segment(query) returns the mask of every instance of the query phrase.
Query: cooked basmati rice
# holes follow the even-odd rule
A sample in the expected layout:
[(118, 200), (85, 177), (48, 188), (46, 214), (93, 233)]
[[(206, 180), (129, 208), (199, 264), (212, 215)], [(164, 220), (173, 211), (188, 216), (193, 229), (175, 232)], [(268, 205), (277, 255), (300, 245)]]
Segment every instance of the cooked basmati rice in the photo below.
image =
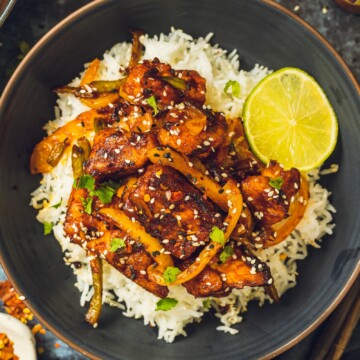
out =
[[(198, 71), (207, 81), (207, 105), (229, 117), (240, 116), (245, 98), (254, 86), (271, 71), (257, 64), (249, 73), (240, 69), (239, 57), (235, 50), (229, 54), (217, 45), (210, 45), (211, 33), (204, 38), (194, 39), (189, 35), (180, 30), (171, 29), (169, 36), (162, 34), (154, 37), (144, 36), (141, 40), (145, 48), (144, 59), (152, 59), (157, 56), (161, 61), (169, 63), (174, 69), (190, 69)], [(103, 279), (104, 283), (103, 302), (120, 309), (125, 317), (143, 318), (144, 324), (158, 327), (158, 339), (163, 339), (167, 342), (173, 342), (177, 335), (186, 335), (185, 326), (193, 322), (199, 322), (208, 310), (204, 303), (204, 299), (195, 298), (181, 286), (171, 286), (169, 296), (178, 300), (178, 304), (169, 311), (155, 311), (158, 298), (142, 288), (105, 263)], [(295, 231), (282, 243), (262, 251), (256, 254), (271, 267), (275, 285), (280, 295), (296, 285), (297, 268), (296, 261), (304, 259), (308, 254), (307, 246), (319, 247), (322, 236), (333, 233), (332, 214), (335, 210), (328, 200), (330, 193), (317, 182), (319, 178), (319, 168), (308, 173), (310, 196), (305, 214)], [(85, 250), (79, 246), (71, 243), (64, 234), (63, 227), (67, 203), (73, 183), (71, 161), (70, 157), (65, 157), (50, 173), (44, 174), (39, 188), (32, 193), (31, 205), (39, 211), (37, 221), (52, 223), (54, 235), (61, 245), (65, 263), (72, 267), (77, 278), (76, 286), (81, 293), (80, 302), (83, 307), (92, 298), (92, 278)], [(253, 288), (247, 287), (241, 290), (233, 290), (231, 294), (222, 298), (211, 298), (211, 304), (221, 324), (217, 329), (234, 335), (239, 331), (232, 326), (242, 321), (242, 313), (246, 311), (248, 302), (252, 300), (258, 300), (261, 306), (266, 300), (272, 301), (262, 288)], [(119, 78), (119, 69), (128, 65), (131, 52), (131, 44), (121, 43), (116, 45), (104, 54), (99, 70), (98, 79), (112, 80)], [(56, 120), (48, 122), (44, 128), (49, 134), (88, 109), (81, 101), (71, 94), (60, 94), (55, 112)], [(224, 86), (230, 80), (236, 80), (240, 85), (240, 98), (231, 97), (224, 93)], [(78, 85), (82, 74), (70, 84)], [(229, 310), (223, 315), (220, 311), (225, 305)], [(75, 267), (72, 263), (81, 263), (82, 267)]]

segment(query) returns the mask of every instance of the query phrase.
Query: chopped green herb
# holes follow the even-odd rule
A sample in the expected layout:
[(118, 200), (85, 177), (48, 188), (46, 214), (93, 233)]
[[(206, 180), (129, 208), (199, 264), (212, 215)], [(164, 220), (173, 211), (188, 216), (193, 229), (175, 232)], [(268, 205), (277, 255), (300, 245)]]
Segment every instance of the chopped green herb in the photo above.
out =
[(208, 298), (207, 299), (203, 301), (203, 306), (205, 309), (209, 309), (211, 306), (211, 300), (212, 299)]
[(110, 243), (110, 251), (113, 252), (117, 251), (118, 249), (123, 248), (127, 245), (125, 245), (125, 240), (124, 240), (120, 238), (113, 238), (111, 242)]
[(240, 95), (240, 84), (235, 80), (229, 80), (226, 84), (224, 88), (224, 92), (227, 93), (231, 86), (231, 94), (235, 97), (239, 97)]
[(154, 111), (154, 116), (155, 114), (156, 116), (159, 111), (157, 107), (157, 104), (156, 99), (154, 95), (151, 96), (147, 99), (146, 100), (147, 103), (152, 107)]
[(98, 189), (90, 192), (91, 195), (96, 195), (100, 200), (103, 204), (107, 204), (111, 202), (113, 196), (116, 192), (116, 189), (114, 189), (108, 186), (100, 186)]
[(85, 188), (90, 191), (93, 191), (95, 187), (95, 178), (90, 175), (87, 174), (87, 175), (80, 176), (76, 185), (74, 186), (77, 188)]
[(91, 197), (89, 197), (85, 199), (83, 198), (81, 198), (82, 205), (84, 206), (85, 211), (87, 214), (91, 214), (92, 212), (92, 208), (93, 198)]
[(52, 208), (58, 209), (61, 205), (62, 203), (62, 197), (61, 199), (58, 203), (53, 205)]
[(163, 298), (165, 299), (160, 299), (156, 304), (157, 306), (155, 310), (156, 311), (162, 310), (163, 311), (168, 311), (175, 307), (176, 306), (178, 302), (176, 299), (170, 298)]
[(211, 231), (209, 235), (210, 239), (215, 242), (219, 243), (222, 245), (226, 244), (225, 243), (225, 239), (224, 232), (216, 226), (214, 226)]
[(271, 179), (269, 181), (269, 185), (274, 188), (278, 190), (280, 190), (283, 184), (283, 179), (281, 177), (277, 177), (279, 178)]
[(232, 257), (232, 256), (234, 253), (233, 249), (230, 245), (226, 246), (220, 255), (220, 260), (223, 264), (224, 263), (226, 262), (228, 258)]
[(74, 183), (74, 187), (79, 188), (84, 188), (88, 190), (90, 196), (97, 196), (103, 204), (107, 204), (111, 202), (113, 196), (116, 192), (120, 184), (110, 181), (102, 183), (95, 191), (95, 178), (90, 175), (84, 175), (79, 178), (78, 181)]
[(179, 268), (175, 267), (167, 267), (163, 275), (163, 277), (166, 283), (169, 284), (170, 284), (176, 281), (178, 274), (182, 272), (181, 271)]
[(46, 222), (43, 223), (44, 229), (44, 235), (49, 235), (51, 232), (53, 227), (52, 223)]

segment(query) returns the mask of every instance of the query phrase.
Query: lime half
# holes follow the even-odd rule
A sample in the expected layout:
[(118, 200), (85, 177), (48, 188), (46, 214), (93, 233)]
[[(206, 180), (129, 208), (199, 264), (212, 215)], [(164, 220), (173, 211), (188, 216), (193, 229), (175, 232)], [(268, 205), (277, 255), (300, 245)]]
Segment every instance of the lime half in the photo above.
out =
[(261, 161), (267, 163), (271, 160), (276, 160), (286, 168), (294, 167), (302, 171), (306, 171), (319, 166), (325, 161), (332, 152), (336, 144), (338, 132), (338, 126), (336, 116), (332, 107), (320, 85), (308, 73), (296, 68), (283, 68), (267, 76), (257, 84), (246, 100), (243, 112), (243, 118), (245, 133), (252, 150)]

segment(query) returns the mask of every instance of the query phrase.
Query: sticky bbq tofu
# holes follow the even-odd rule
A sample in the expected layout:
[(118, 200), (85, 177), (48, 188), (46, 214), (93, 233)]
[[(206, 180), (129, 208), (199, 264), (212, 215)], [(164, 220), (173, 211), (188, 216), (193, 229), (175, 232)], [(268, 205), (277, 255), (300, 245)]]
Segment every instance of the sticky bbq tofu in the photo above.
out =
[(156, 142), (154, 134), (150, 133), (138, 133), (132, 132), (128, 133), (124, 133), (120, 130), (115, 128), (107, 128), (98, 132), (95, 137), (89, 158), (85, 165), (85, 173), (89, 174), (97, 179), (110, 178), (120, 178), (133, 173), (144, 166), (148, 159), (146, 155), (147, 151), (155, 146)]
[(187, 155), (195, 155), (201, 158), (206, 157), (218, 147), (223, 142), (227, 128), (226, 119), (222, 114), (208, 110), (200, 109), (188, 103), (182, 103), (167, 112), (164, 121), (163, 126), (158, 133), (158, 140), (161, 145), (170, 147), (178, 151)]
[(251, 210), (256, 220), (260, 221), (265, 227), (270, 226), (288, 217), (289, 207), (300, 187), (300, 172), (296, 169), (284, 170), (282, 166), (275, 161), (271, 161), (267, 167), (263, 169), (261, 175), (251, 176), (246, 177), (241, 183), (241, 189), (244, 199)]
[(149, 234), (160, 240), (166, 251), (178, 259), (185, 259), (195, 252), (199, 247), (209, 242), (209, 234), (214, 226), (222, 227), (221, 215), (216, 211), (214, 206), (210, 201), (205, 199), (203, 194), (189, 183), (187, 179), (170, 167), (155, 165), (151, 165), (147, 169), (145, 174), (139, 178), (137, 183), (124, 195), (124, 203), (123, 210), (129, 218), (133, 218), (141, 223)]
[(144, 105), (148, 105), (147, 99), (154, 96), (160, 110), (164, 110), (186, 100), (194, 103), (200, 106), (204, 105), (206, 88), (205, 85), (205, 79), (200, 76), (196, 71), (187, 71), (189, 70), (177, 71), (173, 70), (168, 64), (162, 63), (156, 58), (152, 60), (142, 60), (129, 70), (125, 81), (120, 90), (120, 96), (134, 104)]
[[(273, 282), (269, 267), (243, 246), (239, 246), (234, 243), (227, 246), (228, 254), (225, 259), (220, 256), (215, 256), (210, 264), (198, 275), (189, 281), (183, 284), (189, 293), (197, 297), (206, 297), (211, 296), (220, 297), (228, 295), (233, 288), (241, 289), (247, 286), (270, 286)], [(189, 258), (179, 265), (184, 270), (193, 263), (197, 259)], [(228, 251), (230, 247), (232, 250)]]
[(87, 243), (87, 246), (90, 251), (100, 257), (106, 260), (106, 262), (143, 288), (157, 296), (163, 298), (167, 296), (168, 292), (168, 288), (157, 284), (148, 279), (147, 268), (153, 265), (154, 261), (145, 250), (143, 244), (135, 239), (132, 238), (122, 230), (117, 229), (115, 230), (107, 231), (99, 238), (94, 238)]
[[(86, 201), (89, 197), (89, 193), (87, 189), (83, 188), (73, 188), (68, 202), (68, 206), (64, 224), (64, 232), (66, 236), (70, 238), (70, 241), (86, 248), (86, 242), (95, 237), (101, 237), (107, 230), (107, 225), (102, 221), (97, 219), (91, 215), (91, 208), (88, 212), (85, 211)], [(89, 204), (93, 207), (101, 206), (99, 200), (95, 198), (92, 204)]]

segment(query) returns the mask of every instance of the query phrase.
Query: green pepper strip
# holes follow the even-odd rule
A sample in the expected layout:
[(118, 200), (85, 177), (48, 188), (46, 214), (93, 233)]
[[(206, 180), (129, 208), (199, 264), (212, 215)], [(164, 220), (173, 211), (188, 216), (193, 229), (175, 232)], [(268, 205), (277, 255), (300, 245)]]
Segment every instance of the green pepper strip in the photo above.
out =
[(98, 322), (102, 307), (102, 290), (103, 286), (102, 271), (102, 263), (101, 258), (95, 257), (90, 260), (90, 265), (92, 273), (93, 286), (94, 292), (93, 296), (91, 300), (89, 308), (85, 316), (85, 319), (89, 324), (94, 325)]

